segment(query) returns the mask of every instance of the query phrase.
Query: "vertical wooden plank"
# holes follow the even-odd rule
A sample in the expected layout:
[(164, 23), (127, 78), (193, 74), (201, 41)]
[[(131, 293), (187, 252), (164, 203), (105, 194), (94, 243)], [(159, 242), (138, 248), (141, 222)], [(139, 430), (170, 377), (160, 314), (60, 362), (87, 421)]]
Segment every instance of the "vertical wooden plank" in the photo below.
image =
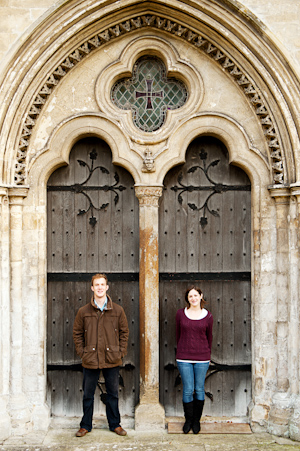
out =
[[(102, 190), (98, 194), (98, 206), (109, 204), (105, 209), (98, 212), (99, 219), (98, 230), (98, 241), (99, 245), (98, 262), (98, 267), (103, 271), (109, 272), (113, 270), (112, 257), (112, 253), (118, 251), (114, 247), (112, 223), (112, 211), (115, 207), (112, 194), (111, 192)], [(106, 185), (111, 187), (114, 168), (111, 162), (111, 153), (107, 145), (103, 142), (99, 143), (97, 149), (99, 148), (97, 164), (100, 165), (109, 172), (99, 172), (99, 182), (103, 188)]]
[(222, 235), (224, 215), (223, 214), (223, 197), (219, 194), (212, 197), (210, 203), (210, 208), (215, 211), (220, 215), (217, 217), (210, 215), (209, 218), (210, 242), (211, 265), (210, 267), (212, 272), (221, 272), (223, 269), (223, 235)]
[(69, 325), (69, 332), (68, 339), (69, 337), (70, 359), (70, 363), (76, 364), (81, 363), (81, 359), (76, 353), (75, 346), (73, 340), (73, 327), (75, 318), (80, 307), (85, 305), (91, 301), (92, 293), (90, 288), (91, 282), (81, 282), (79, 280), (73, 283), (74, 288), (72, 294), (72, 308), (70, 308), (68, 313)]
[[(174, 216), (177, 203), (177, 193), (169, 189), (163, 191), (163, 198), (161, 199), (159, 211), (160, 230), (159, 239), (159, 262), (160, 272), (171, 272), (175, 271), (176, 238), (176, 233), (174, 220)], [(164, 185), (169, 187), (177, 185), (177, 171), (171, 170), (164, 181)], [(172, 242), (172, 246), (168, 245)]]
[(63, 320), (63, 360), (65, 364), (74, 364), (74, 349), (72, 336), (74, 320), (74, 314), (75, 282), (64, 282), (64, 297)]
[[(179, 281), (180, 282), (176, 282), (175, 289), (175, 300), (174, 298), (175, 303), (173, 311), (173, 318), (175, 318), (177, 310), (181, 308), (185, 308), (187, 305), (185, 301), (185, 293), (188, 288), (191, 284), (192, 283)], [(182, 394), (182, 388), (183, 390), (182, 383), (181, 383), (177, 390), (176, 395), (176, 410), (177, 414), (183, 415)], [(176, 337), (174, 334), (174, 346), (176, 346)], [(176, 326), (176, 320), (175, 322), (175, 328)], [(175, 349), (174, 351), (174, 356), (175, 354)], [(173, 375), (173, 379), (174, 381), (174, 377)]]
[[(87, 247), (86, 238), (88, 231), (87, 227), (88, 221), (87, 215), (80, 215), (79, 212), (83, 210), (87, 210), (89, 206), (87, 198), (81, 193), (74, 192), (74, 201), (73, 223), (74, 231), (74, 251), (75, 257), (74, 266), (74, 270), (80, 272), (86, 271), (87, 263)], [(70, 165), (74, 165), (74, 178), (72, 183), (78, 183), (80, 184), (84, 182), (88, 176), (88, 170), (86, 166), (79, 164), (78, 160), (88, 162), (88, 153), (86, 147), (79, 143), (76, 143), (70, 154)]]
[(223, 313), (222, 282), (216, 283), (210, 283), (210, 310), (213, 316), (214, 320), (213, 332), (212, 353), (211, 360), (218, 363), (222, 363), (222, 357), (223, 335)]
[(47, 265), (48, 271), (52, 271), (53, 270), (52, 259), (52, 248), (53, 250), (52, 234), (55, 234), (55, 231), (53, 230), (52, 219), (52, 193), (48, 191), (47, 194), (47, 219), (48, 217), (47, 224)]
[(243, 291), (240, 283), (235, 283), (235, 291), (234, 296), (235, 300), (234, 317), (235, 330), (234, 341), (235, 362), (239, 363), (243, 363), (246, 359), (245, 352), (245, 347), (247, 344), (245, 340), (244, 327), (245, 326), (244, 319), (244, 306)]
[[(48, 192), (48, 197), (49, 207), (51, 204), (51, 229), (48, 228), (48, 253), (49, 263), (52, 272), (57, 272), (62, 271), (63, 267), (63, 236), (61, 232), (63, 228), (63, 204), (62, 193), (58, 192)], [(51, 233), (51, 242), (49, 236)]]
[(53, 316), (52, 309), (52, 295), (53, 297), (52, 290), (52, 284), (48, 282), (47, 291), (47, 342), (46, 340), (47, 346), (47, 362), (51, 363), (52, 361), (52, 320)]
[[(87, 258), (86, 271), (95, 273), (100, 272), (104, 272), (101, 266), (103, 249), (103, 243), (100, 239), (103, 222), (104, 210), (98, 211), (92, 207), (86, 216), (86, 250)], [(94, 173), (89, 174), (90, 178), (84, 185), (88, 187), (105, 185), (108, 176), (95, 167), (101, 166), (108, 170), (106, 167), (106, 161), (104, 162), (103, 142), (95, 140), (94, 138), (88, 138), (82, 143), (85, 147), (86, 156), (85, 158), (89, 163), (91, 169), (93, 163)], [(86, 192), (90, 199), (86, 202), (91, 203), (96, 208), (100, 208), (101, 205), (104, 204), (102, 191), (92, 191), (90, 190)], [(93, 224), (90, 221), (93, 216), (97, 222)], [(96, 159), (91, 159), (91, 153), (95, 153), (92, 157)]]
[(171, 301), (168, 298), (167, 286), (164, 282), (160, 282), (159, 288), (160, 300), (160, 353), (159, 358), (160, 356), (160, 382), (159, 387), (160, 395), (160, 399), (163, 404), (164, 405), (168, 404), (165, 399), (166, 377), (165, 370), (166, 361), (165, 348), (163, 344), (164, 339), (165, 339), (164, 335), (165, 331), (165, 323), (164, 323), (166, 316), (166, 312), (168, 304)]
[(167, 408), (167, 411), (172, 415), (176, 407), (175, 371), (172, 367), (175, 368), (176, 364), (175, 358), (176, 356), (176, 342), (175, 317), (180, 303), (180, 299), (174, 290), (174, 283), (163, 282), (163, 296), (161, 303), (162, 308), (160, 321), (161, 329), (161, 333), (160, 337), (161, 343), (161, 373), (162, 379), (161, 394), (163, 398), (163, 401)]
[(50, 371), (51, 383), (51, 409), (52, 415), (60, 416), (64, 416), (63, 403), (63, 387), (61, 373), (58, 371), (52, 371), (51, 373)]
[(111, 246), (112, 237), (111, 234), (111, 219), (112, 211), (115, 207), (110, 190), (106, 191), (102, 188), (106, 186), (111, 186), (111, 182), (113, 170), (113, 166), (111, 162), (112, 155), (108, 145), (102, 141), (97, 143), (97, 155), (96, 165), (105, 168), (97, 171), (97, 178), (93, 183), (102, 187), (101, 191), (97, 192), (97, 204), (98, 208), (102, 208), (103, 205), (108, 205), (104, 208), (94, 214), (99, 219), (95, 227), (95, 239), (97, 243), (97, 249), (93, 249), (90, 253), (95, 255), (95, 262), (97, 262), (97, 268), (93, 266), (95, 268), (95, 272), (110, 272), (112, 269), (111, 259), (112, 261), (112, 253), (114, 250)]
[(240, 192), (240, 198), (239, 200), (243, 207), (243, 213), (241, 218), (239, 238), (239, 242), (238, 245), (240, 246), (242, 257), (240, 267), (242, 271), (250, 271), (251, 267), (251, 198), (250, 193), (246, 191), (247, 192)]
[(63, 342), (63, 336), (62, 332), (63, 328), (63, 299), (64, 295), (63, 284), (64, 283), (59, 282), (55, 283), (52, 283), (52, 322), (51, 326), (52, 334), (52, 364), (63, 364), (63, 359), (61, 343)]
[[(122, 196), (119, 195), (119, 202), (115, 205), (115, 194), (111, 192), (111, 198), (110, 202), (111, 208), (111, 231), (112, 235), (111, 248), (111, 272), (122, 272), (123, 260), (122, 237), (122, 209), (123, 207)], [(111, 174), (110, 183), (112, 186), (115, 182), (115, 172), (117, 173), (119, 171), (113, 170)], [(127, 207), (126, 209), (124, 205), (124, 213), (127, 212)], [(113, 208), (114, 204), (116, 208)]]
[(204, 406), (203, 415), (219, 416), (223, 416), (223, 373), (219, 372), (212, 375), (209, 379), (209, 384), (207, 384), (208, 391), (213, 394), (213, 402), (208, 402), (207, 398)]
[(72, 272), (74, 269), (75, 256), (74, 253), (74, 230), (73, 223), (74, 201), (74, 197), (73, 193), (69, 192), (64, 192), (63, 201), (63, 263), (63, 268), (64, 272)]
[(133, 186), (134, 184), (133, 180), (129, 174), (126, 174), (124, 170), (120, 171), (120, 179), (122, 186), (126, 185), (127, 188), (119, 194), (122, 199), (123, 210), (122, 219), (122, 229), (121, 233), (122, 239), (122, 266), (124, 272), (133, 272), (138, 271), (139, 255), (138, 241), (134, 233), (138, 228), (138, 200), (135, 195)]
[(129, 342), (127, 355), (124, 359), (123, 364), (125, 368), (121, 370), (121, 373), (124, 381), (123, 398), (123, 410), (129, 415), (133, 415), (135, 405), (138, 401), (139, 385), (139, 334), (138, 321), (139, 317), (138, 298), (138, 282), (122, 282), (122, 295), (121, 304), (125, 311), (127, 317), (129, 328)]
[[(183, 211), (187, 216), (187, 238), (188, 242), (187, 251), (187, 271), (191, 272), (195, 272), (199, 271), (199, 257), (202, 250), (202, 240), (203, 236), (201, 232), (199, 221), (200, 214), (188, 206), (193, 204), (198, 205), (199, 199), (198, 192), (191, 192), (186, 192), (182, 194), (183, 201), (181, 207)], [(195, 185), (199, 184), (201, 174), (200, 174), (199, 170), (193, 173), (188, 173), (189, 169), (195, 165), (199, 164), (198, 157), (198, 148), (195, 141), (190, 144), (186, 157), (186, 164), (182, 167), (182, 172), (184, 175), (184, 185), (186, 186), (195, 184)]]
[(228, 364), (234, 364), (234, 352), (235, 354), (234, 345), (235, 344), (234, 337), (234, 330), (235, 326), (234, 321), (234, 294), (232, 290), (233, 286), (231, 282), (223, 282), (222, 305), (223, 309), (222, 313), (223, 323), (223, 331), (222, 354), (222, 362)]
[(247, 372), (241, 371), (236, 371), (233, 376), (235, 383), (235, 416), (247, 416), (247, 408), (249, 403), (248, 390), (248, 382), (249, 376)]
[(80, 417), (82, 415), (83, 409), (83, 391), (82, 389), (83, 375), (82, 371), (76, 371), (75, 374), (74, 390), (73, 405), (73, 410), (71, 414), (71, 415)]
[(187, 255), (188, 251), (187, 238), (187, 215), (185, 210), (181, 208), (178, 201), (175, 205), (175, 238), (176, 242), (175, 247), (176, 248), (175, 255), (175, 268), (176, 272), (185, 272), (187, 265)]
[(235, 228), (234, 224), (235, 220), (234, 203), (234, 192), (230, 191), (223, 194), (223, 214), (224, 216), (222, 233), (223, 237), (223, 271), (232, 271), (236, 270), (234, 250), (235, 250), (234, 243), (235, 237), (234, 239)]

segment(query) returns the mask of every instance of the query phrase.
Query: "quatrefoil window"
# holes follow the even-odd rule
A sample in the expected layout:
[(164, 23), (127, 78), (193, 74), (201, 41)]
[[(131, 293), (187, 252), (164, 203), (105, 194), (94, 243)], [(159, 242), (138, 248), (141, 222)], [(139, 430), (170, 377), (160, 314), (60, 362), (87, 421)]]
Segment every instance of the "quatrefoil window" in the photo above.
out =
[(134, 65), (131, 78), (124, 78), (116, 82), (112, 88), (111, 93), (111, 101), (119, 108), (125, 110), (131, 110), (134, 124), (137, 128), (146, 132), (152, 132), (161, 128), (166, 119), (167, 111), (177, 109), (183, 106), (188, 98), (188, 90), (184, 83), (180, 80), (173, 78), (168, 78), (165, 65), (158, 57), (141, 57)]

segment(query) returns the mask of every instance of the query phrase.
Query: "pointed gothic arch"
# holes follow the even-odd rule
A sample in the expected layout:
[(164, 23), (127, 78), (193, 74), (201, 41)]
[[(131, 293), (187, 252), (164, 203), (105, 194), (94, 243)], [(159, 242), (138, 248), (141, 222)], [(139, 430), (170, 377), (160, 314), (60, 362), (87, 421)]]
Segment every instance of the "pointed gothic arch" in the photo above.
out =
[[(25, 43), (11, 59), (2, 78), (9, 88), (3, 92), (1, 98), (7, 105), (2, 118), (4, 123), (1, 146), (5, 150), (3, 174), (6, 182), (21, 185), (27, 184), (28, 152), (30, 148), (30, 136), (42, 109), (62, 78), (67, 74), (90, 53), (127, 34), (146, 29), (160, 30), (187, 41), (221, 65), (224, 71), (235, 80), (249, 99), (265, 133), (268, 149), (272, 174), (270, 184), (288, 184), (296, 181), (297, 163), (294, 153), (298, 147), (298, 132), (294, 124), (290, 119), (297, 116), (297, 81), (290, 64), (284, 65), (286, 59), (267, 34), (261, 24), (233, 3), (206, 5), (188, 5), (182, 0), (175, 9), (162, 3), (159, 14), (157, 14), (157, 6), (151, 2), (139, 5), (133, 0), (125, 3), (118, 13), (117, 19), (114, 13), (114, 2), (109, 2), (105, 11), (96, 5), (74, 4), (73, 8), (68, 3), (58, 10), (54, 11), (33, 30)], [(13, 80), (15, 68), (21, 59), (26, 62)], [(33, 47), (37, 48), (34, 60), (28, 56), (33, 53)], [(56, 32), (53, 36), (51, 25), (56, 22)], [(134, 13), (129, 13), (128, 8), (135, 6)], [(8, 97), (13, 98), (11, 102), (6, 101)], [(51, 33), (51, 40), (45, 37)], [(63, 45), (63, 52), (58, 48)]]
[[(140, 204), (141, 232), (142, 289), (141, 296), (145, 301), (141, 319), (141, 344), (145, 334), (153, 334), (154, 339), (145, 344), (141, 372), (143, 380), (141, 393), (146, 392), (146, 402), (141, 405), (136, 420), (137, 428), (153, 414), (164, 428), (163, 414), (155, 408), (151, 410), (151, 397), (156, 399), (157, 383), (155, 368), (157, 329), (151, 295), (156, 296), (155, 273), (157, 260), (156, 235), (158, 199), (161, 195), (164, 176), (171, 167), (183, 162), (187, 142), (200, 134), (211, 134), (225, 143), (232, 162), (242, 167), (252, 181), (253, 219), (252, 249), (254, 329), (256, 333), (253, 359), (255, 366), (253, 405), (251, 409), (251, 423), (280, 435), (293, 434), (291, 424), (297, 423), (297, 383), (299, 376), (296, 362), (299, 349), (291, 335), (297, 331), (297, 318), (288, 317), (290, 311), (297, 308), (296, 288), (290, 289), (289, 284), (297, 287), (298, 273), (293, 264), (298, 258), (295, 254), (297, 230), (297, 210), (292, 195), (299, 197), (299, 126), (296, 119), (299, 115), (299, 81), (289, 60), (273, 41), (264, 26), (233, 1), (192, 2), (184, 0), (175, 2), (126, 0), (120, 5), (111, 0), (104, 3), (72, 0), (51, 11), (30, 31), (14, 54), (8, 56), (0, 78), (3, 88), (0, 92), (1, 116), (0, 148), (2, 152), (0, 174), (2, 180), (1, 197), (9, 197), (9, 208), (3, 205), (5, 238), (3, 245), (7, 253), (10, 242), (11, 282), (14, 288), (24, 286), (25, 298), (36, 308), (40, 329), (30, 348), (36, 363), (32, 368), (40, 377), (38, 388), (29, 394), (32, 411), (24, 407), (23, 421), (48, 424), (49, 409), (45, 404), (44, 342), (46, 245), (45, 240), (45, 197), (47, 179), (55, 168), (68, 162), (68, 156), (73, 143), (83, 136), (99, 136), (110, 144), (114, 163), (123, 166), (133, 175)], [(110, 117), (102, 111), (74, 110), (52, 122), (49, 111), (62, 96), (60, 89), (73, 74), (96, 55), (112, 52), (106, 60), (106, 68), (112, 62), (122, 65), (122, 53), (116, 47), (129, 48), (132, 43), (137, 46), (154, 37), (164, 42), (165, 49), (183, 46), (216, 69), (227, 87), (229, 83), (243, 100), (243, 107), (252, 113), (247, 116), (259, 136), (259, 148), (254, 144), (248, 130), (235, 118), (223, 112), (197, 109), (187, 118), (181, 118), (167, 144), (157, 149), (160, 137), (158, 132), (151, 141), (156, 168), (153, 172), (141, 170), (144, 156), (141, 151), (148, 141), (142, 133), (133, 147), (119, 117)], [(25, 309), (23, 326), (13, 290), (11, 290), (12, 318), (16, 317), (18, 331), (34, 323)], [(276, 311), (267, 319), (274, 296), (280, 310), (285, 310), (287, 316), (278, 319)], [(13, 392), (16, 412), (21, 400), (26, 407), (26, 381), (21, 399)], [(270, 332), (280, 326), (280, 347)], [(12, 375), (26, 370), (16, 367), (16, 359), (10, 362)], [(286, 423), (282, 424), (276, 419), (278, 411), (286, 413)], [(144, 283), (150, 271), (153, 285)], [(16, 237), (18, 246), (18, 255), (11, 239)], [(21, 257), (31, 270), (22, 269)], [(150, 309), (152, 322), (145, 320)], [(286, 225), (288, 215), (295, 220)], [(17, 351), (22, 356), (23, 341)], [(266, 370), (266, 351), (270, 364)], [(24, 220), (20, 230), (20, 214)], [(149, 237), (154, 236), (152, 249)], [(151, 225), (151, 230), (146, 230), (145, 224)], [(32, 351), (35, 343), (39, 351)], [(295, 415), (289, 409), (292, 403)], [(29, 341), (25, 336), (24, 348)], [(71, 97), (64, 99), (67, 105)], [(285, 309), (290, 302), (291, 310)]]

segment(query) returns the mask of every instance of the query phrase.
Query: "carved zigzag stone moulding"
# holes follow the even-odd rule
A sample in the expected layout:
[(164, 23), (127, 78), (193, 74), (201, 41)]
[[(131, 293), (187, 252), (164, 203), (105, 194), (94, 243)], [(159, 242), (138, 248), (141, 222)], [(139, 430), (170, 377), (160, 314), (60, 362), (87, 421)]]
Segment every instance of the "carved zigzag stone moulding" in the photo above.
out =
[(97, 34), (79, 47), (66, 58), (49, 77), (35, 98), (25, 118), (18, 149), (15, 171), (15, 184), (20, 185), (26, 184), (26, 168), (27, 150), (32, 132), (44, 105), (48, 98), (64, 76), (90, 53), (108, 42), (132, 31), (147, 27), (157, 28), (177, 36), (187, 41), (216, 61), (227, 73), (231, 75), (242, 90), (252, 105), (261, 124), (270, 153), (274, 184), (284, 184), (284, 172), (280, 140), (272, 115), (267, 106), (260, 91), (253, 82), (226, 53), (204, 37), (185, 26), (160, 16), (148, 14), (135, 17), (120, 23)]

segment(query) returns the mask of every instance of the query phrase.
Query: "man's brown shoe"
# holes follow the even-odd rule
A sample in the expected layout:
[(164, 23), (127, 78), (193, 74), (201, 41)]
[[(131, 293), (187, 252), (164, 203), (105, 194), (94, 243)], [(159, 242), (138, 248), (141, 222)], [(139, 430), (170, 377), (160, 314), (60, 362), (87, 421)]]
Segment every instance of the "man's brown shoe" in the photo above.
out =
[(86, 435), (89, 431), (84, 428), (81, 428), (77, 431), (76, 436), (77, 437), (82, 437)]
[(114, 432), (117, 434), (121, 436), (126, 436), (127, 434), (127, 432), (120, 426), (116, 428), (115, 427)]

